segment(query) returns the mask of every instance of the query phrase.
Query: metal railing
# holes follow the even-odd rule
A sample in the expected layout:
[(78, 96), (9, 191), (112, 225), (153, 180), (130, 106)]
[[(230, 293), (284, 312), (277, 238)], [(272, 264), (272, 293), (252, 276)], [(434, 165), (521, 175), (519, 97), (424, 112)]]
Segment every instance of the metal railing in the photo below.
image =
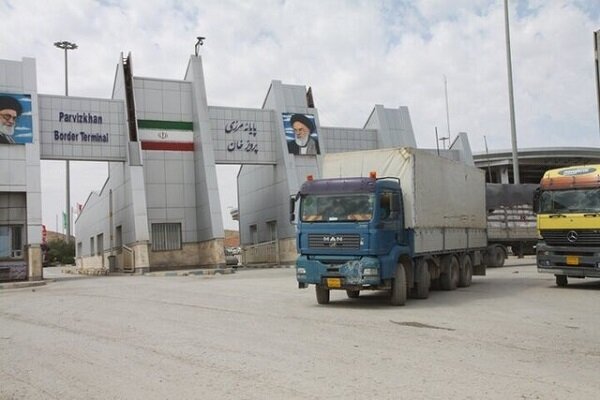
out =
[(262, 264), (277, 265), (280, 263), (279, 246), (279, 242), (277, 240), (244, 246), (242, 252), (242, 265)]
[(124, 245), (122, 247), (123, 252), (122, 253), (122, 268), (123, 272), (133, 273), (135, 270), (135, 255), (134, 250)]

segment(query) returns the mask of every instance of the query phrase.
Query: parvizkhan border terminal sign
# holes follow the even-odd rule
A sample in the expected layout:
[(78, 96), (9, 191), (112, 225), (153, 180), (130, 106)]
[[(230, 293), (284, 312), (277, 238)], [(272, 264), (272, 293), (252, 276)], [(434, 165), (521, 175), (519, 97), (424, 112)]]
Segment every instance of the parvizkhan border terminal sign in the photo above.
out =
[(101, 161), (126, 161), (126, 154), (127, 126), (125, 120), (125, 106), (123, 100), (116, 100), (55, 96), (39, 95), (40, 147), (40, 158), (47, 159)]

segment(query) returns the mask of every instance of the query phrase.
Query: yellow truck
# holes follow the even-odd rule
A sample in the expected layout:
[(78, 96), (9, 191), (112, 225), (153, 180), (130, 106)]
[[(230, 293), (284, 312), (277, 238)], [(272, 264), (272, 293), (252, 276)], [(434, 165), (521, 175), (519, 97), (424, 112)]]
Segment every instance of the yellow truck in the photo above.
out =
[(600, 165), (584, 165), (548, 170), (542, 178), (539, 187), (534, 196), (534, 206), (537, 212), (537, 228), (540, 235), (536, 250), (538, 272), (555, 274), (557, 286), (563, 287), (568, 284), (568, 278), (600, 277)]

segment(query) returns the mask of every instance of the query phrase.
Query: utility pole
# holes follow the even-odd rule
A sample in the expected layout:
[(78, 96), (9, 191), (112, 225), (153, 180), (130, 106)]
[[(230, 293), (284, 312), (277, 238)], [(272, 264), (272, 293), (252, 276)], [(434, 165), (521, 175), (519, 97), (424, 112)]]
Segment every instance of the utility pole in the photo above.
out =
[(598, 113), (599, 129), (599, 136), (600, 134), (600, 57), (600, 30), (594, 32), (594, 45), (595, 67), (595, 74), (596, 80), (597, 98)]
[[(68, 159), (66, 162), (66, 210), (67, 222), (66, 227), (67, 243), (71, 242), (71, 218), (70, 195), (70, 162)], [(71, 42), (65, 41), (55, 42), (54, 45), (58, 48), (64, 50), (65, 79), (65, 96), (68, 96), (68, 50), (74, 50), (78, 48), (77, 44)]]
[(509, 102), (510, 110), (511, 132), (512, 153), (513, 163), (513, 184), (520, 184), (517, 145), (516, 129), (514, 105), (513, 83), (512, 72), (511, 50), (510, 45), (509, 17), (508, 12), (508, 0), (504, 0), (505, 22), (506, 50), (508, 78)]

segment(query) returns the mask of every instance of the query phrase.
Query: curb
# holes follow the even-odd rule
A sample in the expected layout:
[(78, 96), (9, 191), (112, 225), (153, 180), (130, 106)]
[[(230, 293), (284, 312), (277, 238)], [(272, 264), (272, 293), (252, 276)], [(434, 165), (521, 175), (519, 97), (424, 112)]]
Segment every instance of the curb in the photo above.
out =
[(235, 268), (221, 268), (219, 269), (203, 269), (193, 270), (171, 271), (166, 271), (150, 272), (142, 274), (146, 276), (173, 277), (171, 276), (187, 276), (210, 275), (218, 275), (216, 274), (224, 275), (235, 274)]
[(44, 281), (24, 281), (20, 282), (14, 282), (0, 283), (0, 290), (9, 289), (16, 289), (32, 287), (44, 286), (48, 282)]
[(280, 269), (295, 268), (295, 265), (291, 265), (285, 264), (281, 265), (265, 264), (250, 264), (248, 265), (240, 265), (236, 268), (239, 270), (248, 270), (269, 269)]

